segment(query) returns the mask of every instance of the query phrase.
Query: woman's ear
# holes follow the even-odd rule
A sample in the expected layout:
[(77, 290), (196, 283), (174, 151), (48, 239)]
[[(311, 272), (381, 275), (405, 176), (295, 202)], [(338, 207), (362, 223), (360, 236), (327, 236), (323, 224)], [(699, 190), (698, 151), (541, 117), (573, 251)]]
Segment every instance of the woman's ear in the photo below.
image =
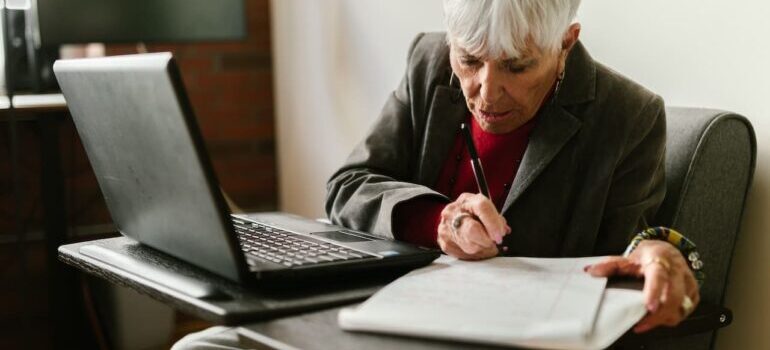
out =
[(566, 59), (570, 51), (574, 46), (577, 42), (580, 34), (581, 27), (579, 23), (572, 23), (569, 27), (565, 33), (562, 42), (562, 46), (559, 57), (559, 73), (565, 67), (566, 63)]
[(565, 33), (562, 40), (562, 50), (568, 53), (572, 48), (578, 40), (581, 28), (580, 23), (572, 23), (569, 27)]

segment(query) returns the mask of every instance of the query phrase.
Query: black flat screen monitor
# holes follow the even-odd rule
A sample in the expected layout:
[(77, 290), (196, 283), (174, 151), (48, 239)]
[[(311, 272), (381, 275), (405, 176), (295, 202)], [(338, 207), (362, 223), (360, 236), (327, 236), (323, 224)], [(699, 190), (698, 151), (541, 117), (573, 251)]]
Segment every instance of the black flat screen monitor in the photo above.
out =
[(97, 42), (112, 43), (214, 41), (243, 39), (246, 35), (246, 24), (243, 0), (36, 0), (37, 18), (40, 34), (39, 38), (41, 46), (48, 47), (64, 44)]

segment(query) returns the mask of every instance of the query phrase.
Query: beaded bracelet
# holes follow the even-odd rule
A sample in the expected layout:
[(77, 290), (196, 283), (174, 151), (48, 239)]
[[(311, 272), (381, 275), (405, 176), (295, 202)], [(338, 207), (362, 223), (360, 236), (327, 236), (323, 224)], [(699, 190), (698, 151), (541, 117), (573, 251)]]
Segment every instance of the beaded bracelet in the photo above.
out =
[(661, 240), (669, 242), (677, 248), (683, 255), (687, 261), (689, 266), (693, 272), (698, 284), (701, 285), (705, 279), (705, 273), (702, 271), (704, 264), (700, 257), (695, 244), (676, 230), (664, 227), (652, 227), (644, 230), (635, 235), (622, 256), (627, 257), (637, 248), (642, 240)]

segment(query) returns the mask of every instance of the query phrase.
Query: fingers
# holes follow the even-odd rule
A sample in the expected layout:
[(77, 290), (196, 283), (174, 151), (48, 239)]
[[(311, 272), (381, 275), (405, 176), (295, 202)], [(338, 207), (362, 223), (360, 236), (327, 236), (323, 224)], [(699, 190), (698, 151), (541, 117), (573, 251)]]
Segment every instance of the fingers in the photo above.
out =
[(461, 248), (458, 249), (465, 255), (462, 257), (459, 259), (468, 260), (478, 260), (490, 258), (497, 256), (499, 252), (496, 246), (489, 247), (483, 248), (481, 250), (477, 250), (472, 253), (467, 252)]
[[(684, 258), (678, 250), (666, 242), (656, 241), (644, 245), (640, 245), (629, 258), (645, 261), (642, 265), (642, 271), (645, 278), (644, 295), (649, 314), (640, 321), (634, 328), (634, 332), (641, 333), (662, 325), (667, 326), (676, 326), (696, 307), (700, 299), (697, 283)], [(688, 310), (684, 310), (684, 299), (686, 295), (691, 299), (692, 305)]]
[(477, 221), (469, 217), (462, 221), (462, 225), (457, 229), (457, 233), (452, 241), (465, 253), (471, 256), (484, 255), (484, 253), (490, 251), (493, 247), (496, 253), (496, 245), (494, 241), (492, 241), (482, 225)]
[(463, 260), (479, 260), (497, 256), (499, 252), (496, 246), (482, 248), (480, 246), (478, 250), (471, 250), (468, 252), (459, 246), (458, 243), (452, 240), (446, 240), (439, 237), (439, 245), (445, 253)]
[(680, 271), (674, 270), (670, 278), (672, 281), (668, 285), (665, 293), (662, 299), (663, 308), (667, 316), (662, 318), (662, 324), (669, 326), (676, 326), (686, 316), (681, 309), (685, 295), (685, 288), (684, 277)]
[[(481, 249), (489, 247), (496, 246), (496, 242), (491, 240), (484, 228), (478, 221), (477, 221), (470, 218), (463, 220), (462, 226), (458, 229), (458, 233), (463, 233), (458, 235), (459, 241), (462, 243), (461, 246), (470, 248), (473, 247), (477, 247)], [(466, 250), (467, 253), (473, 254), (473, 252)]]
[(658, 311), (662, 299), (663, 293), (669, 282), (669, 272), (659, 263), (647, 263), (642, 270), (645, 280), (643, 291), (645, 304), (649, 312), (654, 313)]
[[(593, 276), (604, 277), (616, 275), (643, 276), (645, 281), (643, 291), (644, 301), (649, 313), (634, 327), (634, 332), (641, 333), (662, 325), (667, 326), (676, 326), (696, 307), (700, 300), (698, 285), (683, 256), (676, 248), (667, 242), (659, 241), (643, 241), (628, 258), (618, 257), (610, 257), (596, 264), (587, 266), (585, 270)], [(692, 306), (685, 311), (683, 302), (686, 295), (692, 302)]]
[(596, 264), (586, 266), (586, 271), (595, 277), (606, 277), (616, 275), (640, 276), (640, 265), (626, 258), (618, 256), (613, 257), (610, 257)]
[[(700, 299), (698, 290), (692, 272), (688, 270), (676, 273), (670, 278), (670, 282), (666, 287), (663, 293), (663, 301), (658, 311), (650, 313), (641, 320), (634, 328), (634, 332), (639, 333), (645, 332), (661, 325), (672, 327), (677, 325), (682, 321), (689, 316), (689, 312), (692, 312), (698, 304)], [(690, 310), (683, 310), (683, 301), (685, 295), (691, 299), (692, 305)], [(692, 278), (693, 285), (694, 289), (689, 289), (690, 282), (685, 282), (688, 278)]]
[(668, 279), (670, 282), (665, 285), (661, 294), (659, 307), (654, 311), (650, 311), (650, 314), (637, 324), (637, 326), (633, 329), (637, 332), (644, 332), (655, 327), (660, 325), (671, 326), (676, 326), (684, 317), (681, 310), (682, 303), (684, 296), (684, 285), (682, 277), (675, 271)]
[(510, 228), (507, 224), (506, 220), (500, 215), (492, 202), (484, 196), (479, 194), (467, 194), (465, 193), (458, 197), (458, 201), (461, 209), (470, 213), (478, 218), (490, 238), (498, 244), (502, 243), (502, 238), (510, 232)]
[[(438, 242), (443, 251), (450, 255), (469, 260), (486, 258), (496, 256), (499, 252), (496, 244), (502, 243), (502, 236), (508, 233), (510, 229), (502, 216), (497, 211), (493, 204), (486, 197), (476, 194), (464, 193), (454, 202), (447, 204), (441, 214), (441, 221), (438, 228)], [(499, 231), (502, 224), (504, 233), (490, 234), (490, 227)], [(453, 227), (453, 223), (457, 217), (461, 217), (458, 227)], [(469, 216), (458, 216), (462, 214), (471, 214)]]
[(653, 328), (658, 324), (657, 320), (660, 316), (657, 314), (649, 313), (644, 317), (634, 326), (633, 331), (636, 333), (642, 333), (648, 331)]
[(464, 252), (455, 242), (451, 241), (443, 241), (445, 242), (440, 242), (440, 246), (442, 250), (447, 254), (458, 258), (464, 260), (473, 260), (474, 257)]

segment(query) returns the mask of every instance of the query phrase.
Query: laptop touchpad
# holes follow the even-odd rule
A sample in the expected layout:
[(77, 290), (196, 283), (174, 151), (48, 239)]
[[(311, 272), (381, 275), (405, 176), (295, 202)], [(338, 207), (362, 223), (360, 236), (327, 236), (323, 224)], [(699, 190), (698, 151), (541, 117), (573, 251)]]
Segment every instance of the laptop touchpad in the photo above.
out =
[(312, 235), (321, 237), (333, 240), (340, 242), (356, 242), (369, 241), (373, 240), (373, 239), (348, 233), (344, 231), (327, 231), (325, 232), (316, 232), (312, 233)]

